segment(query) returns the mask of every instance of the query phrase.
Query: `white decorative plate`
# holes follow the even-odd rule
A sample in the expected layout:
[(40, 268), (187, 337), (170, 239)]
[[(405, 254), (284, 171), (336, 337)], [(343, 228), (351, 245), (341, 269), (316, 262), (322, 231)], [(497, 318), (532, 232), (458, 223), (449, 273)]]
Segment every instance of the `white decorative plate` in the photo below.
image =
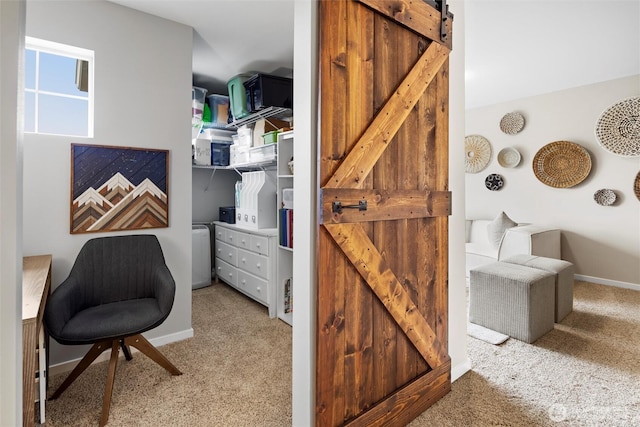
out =
[(611, 106), (604, 111), (597, 122), (595, 132), (598, 141), (602, 148), (614, 154), (626, 157), (636, 157), (640, 156), (640, 96), (623, 100)]
[(512, 112), (503, 116), (500, 122), (500, 128), (504, 133), (512, 135), (520, 132), (523, 128), (525, 123), (524, 116), (517, 112)]
[(595, 192), (593, 196), (597, 204), (604, 206), (611, 206), (616, 201), (617, 197), (614, 191), (610, 189), (600, 189)]
[(470, 173), (477, 173), (484, 169), (488, 164), (491, 157), (491, 145), (487, 139), (480, 135), (471, 135), (466, 137), (465, 138), (465, 172)]
[(516, 148), (508, 147), (501, 150), (500, 151), (497, 156), (498, 163), (505, 168), (511, 168), (515, 167), (520, 163), (521, 157), (520, 153)]

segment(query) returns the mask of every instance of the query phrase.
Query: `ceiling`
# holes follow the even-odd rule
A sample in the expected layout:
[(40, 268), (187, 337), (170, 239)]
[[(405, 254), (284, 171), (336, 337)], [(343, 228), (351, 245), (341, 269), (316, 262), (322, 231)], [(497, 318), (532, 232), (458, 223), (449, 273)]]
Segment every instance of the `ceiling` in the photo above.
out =
[[(465, 41), (466, 107), (473, 108), (636, 74), (640, 74), (640, 0), (474, 0), (465, 2)], [(288, 75), (293, 67), (293, 7), (295, 0), (111, 0), (116, 3), (190, 26), (194, 28), (193, 55), (194, 85), (206, 87), (211, 91), (225, 91), (227, 80), (241, 72), (254, 71)]]

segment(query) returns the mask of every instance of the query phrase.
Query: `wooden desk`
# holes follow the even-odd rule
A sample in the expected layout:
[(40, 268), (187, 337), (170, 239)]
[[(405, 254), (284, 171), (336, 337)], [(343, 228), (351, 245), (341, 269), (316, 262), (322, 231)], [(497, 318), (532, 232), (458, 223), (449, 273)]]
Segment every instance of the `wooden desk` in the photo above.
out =
[[(38, 366), (38, 361), (36, 357), (36, 350), (39, 337), (42, 330), (43, 317), (46, 301), (50, 291), (51, 281), (51, 271), (52, 255), (47, 255), (23, 257), (22, 309), (23, 351), (23, 426), (35, 426), (35, 377)], [(45, 395), (40, 397), (45, 399)]]

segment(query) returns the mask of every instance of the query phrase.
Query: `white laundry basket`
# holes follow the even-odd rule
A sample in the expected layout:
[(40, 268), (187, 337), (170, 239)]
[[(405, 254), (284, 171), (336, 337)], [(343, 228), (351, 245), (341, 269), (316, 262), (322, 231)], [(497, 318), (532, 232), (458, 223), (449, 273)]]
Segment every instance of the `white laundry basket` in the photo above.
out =
[(192, 289), (197, 289), (202, 287), (211, 285), (212, 280), (211, 265), (211, 249), (209, 228), (205, 225), (192, 224)]

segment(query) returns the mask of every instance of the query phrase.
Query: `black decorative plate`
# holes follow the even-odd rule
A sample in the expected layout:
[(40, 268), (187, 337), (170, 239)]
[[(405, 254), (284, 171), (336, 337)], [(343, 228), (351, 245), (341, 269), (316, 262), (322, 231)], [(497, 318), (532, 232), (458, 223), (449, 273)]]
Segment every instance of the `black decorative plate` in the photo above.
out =
[(504, 181), (502, 176), (498, 174), (491, 174), (486, 177), (485, 181), (485, 185), (488, 189), (492, 191), (496, 191), (500, 190), (503, 186), (504, 185)]

